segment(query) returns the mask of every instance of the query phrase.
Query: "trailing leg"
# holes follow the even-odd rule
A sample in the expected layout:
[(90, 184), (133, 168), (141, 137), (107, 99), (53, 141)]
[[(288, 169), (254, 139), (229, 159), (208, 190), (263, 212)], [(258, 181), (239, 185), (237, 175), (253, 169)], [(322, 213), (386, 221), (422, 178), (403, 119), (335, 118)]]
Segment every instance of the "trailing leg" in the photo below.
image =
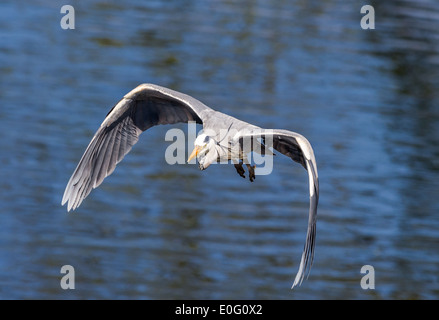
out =
[(245, 171), (242, 165), (244, 163), (240, 162), (239, 163), (235, 163), (234, 165), (237, 172), (242, 178), (245, 178), (245, 174), (244, 176)]

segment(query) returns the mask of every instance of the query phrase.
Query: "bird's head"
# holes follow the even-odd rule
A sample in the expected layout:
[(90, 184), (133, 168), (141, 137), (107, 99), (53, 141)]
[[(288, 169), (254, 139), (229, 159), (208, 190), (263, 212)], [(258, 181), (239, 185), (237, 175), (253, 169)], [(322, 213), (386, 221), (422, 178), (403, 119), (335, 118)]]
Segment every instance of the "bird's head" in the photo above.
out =
[(194, 143), (195, 148), (190, 155), (188, 159), (189, 163), (193, 158), (197, 157), (198, 162), (200, 170), (204, 170), (211, 164), (216, 161), (218, 156), (217, 151), (215, 147), (215, 142), (213, 138), (206, 134), (200, 134), (196, 139)]

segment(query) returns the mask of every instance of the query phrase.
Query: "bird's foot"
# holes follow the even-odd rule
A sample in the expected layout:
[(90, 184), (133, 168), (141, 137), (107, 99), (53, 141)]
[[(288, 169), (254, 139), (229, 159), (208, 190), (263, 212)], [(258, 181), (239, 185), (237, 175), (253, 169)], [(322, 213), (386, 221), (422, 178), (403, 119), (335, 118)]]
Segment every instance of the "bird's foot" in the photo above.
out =
[(242, 168), (242, 163), (240, 162), (241, 163), (234, 164), (236, 170), (239, 175), (243, 178), (245, 178), (245, 174), (244, 176), (245, 171), (243, 167)]
[(250, 164), (246, 164), (247, 167), (249, 172), (249, 178), (251, 182), (253, 182), (256, 176), (255, 175), (255, 171), (256, 165), (251, 166)]

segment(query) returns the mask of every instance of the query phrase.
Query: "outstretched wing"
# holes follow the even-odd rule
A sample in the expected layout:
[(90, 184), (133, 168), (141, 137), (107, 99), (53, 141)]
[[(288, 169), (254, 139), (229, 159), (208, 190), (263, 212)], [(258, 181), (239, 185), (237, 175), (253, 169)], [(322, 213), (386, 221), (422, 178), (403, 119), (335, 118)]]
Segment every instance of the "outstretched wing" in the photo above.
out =
[(92, 190), (100, 185), (105, 178), (113, 172), (116, 166), (131, 149), (138, 140), (140, 134), (144, 131), (153, 126), (161, 124), (171, 124), (192, 121), (202, 124), (207, 111), (212, 110), (199, 101), (187, 95), (159, 86), (151, 84), (141, 84), (130, 92), (112, 108), (95, 134), (79, 162), (68, 183), (63, 196), (62, 205), (68, 203), (67, 211), (76, 209)]
[[(285, 130), (279, 130), (277, 129), (271, 130), (270, 129), (261, 131), (244, 133), (240, 136), (241, 143), (247, 139), (262, 138), (266, 148), (272, 147), (279, 152), (289, 157), (293, 160), (301, 164), (308, 171), (310, 199), (309, 215), (306, 240), (298, 272), (293, 283), (292, 288), (301, 284), (307, 273), (308, 275), (312, 264), (314, 255), (314, 251), (316, 231), (316, 225), (317, 209), (319, 197), (319, 185), (317, 167), (313, 150), (308, 140), (300, 134)], [(252, 146), (256, 145), (253, 142)]]

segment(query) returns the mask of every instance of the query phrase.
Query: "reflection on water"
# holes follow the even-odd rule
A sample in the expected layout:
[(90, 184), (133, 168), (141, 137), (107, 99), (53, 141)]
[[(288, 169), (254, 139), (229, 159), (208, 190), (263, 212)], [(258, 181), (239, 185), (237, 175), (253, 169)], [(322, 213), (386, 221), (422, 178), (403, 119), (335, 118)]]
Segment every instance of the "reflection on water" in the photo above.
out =
[[(361, 3), (347, 4), (340, 1), (313, 2), (187, 1), (109, 2), (94, 1), (76, 5), (76, 30), (61, 30), (59, 9), (64, 3), (40, 1), (21, 6), (13, 2), (0, 3), (0, 95), (1, 151), (0, 298), (134, 298), (157, 299), (191, 298), (208, 299), (259, 298), (276, 299), (433, 299), (439, 296), (438, 270), (439, 220), (438, 216), (439, 128), (438, 90), (439, 60), (439, 6), (433, 1), (400, 1), (372, 3), (377, 14), (375, 31), (360, 29)], [(164, 159), (166, 126), (149, 129), (112, 176), (71, 215), (60, 205), (63, 190), (86, 145), (108, 111), (121, 96), (142, 82), (154, 82), (191, 94), (212, 107), (263, 127), (292, 129), (305, 135), (313, 144), (318, 162), (321, 189), (315, 262), (309, 279), (293, 292), (289, 289), (296, 273), (305, 238), (308, 204), (307, 176), (302, 167), (278, 156), (271, 176), (258, 176), (253, 184), (236, 176), (234, 167), (215, 165), (203, 172), (190, 165), (168, 166)], [(60, 268), (67, 263), (76, 269), (76, 290), (60, 290)], [(374, 265), (376, 276), (375, 290), (361, 290), (361, 267), (365, 264)]]

